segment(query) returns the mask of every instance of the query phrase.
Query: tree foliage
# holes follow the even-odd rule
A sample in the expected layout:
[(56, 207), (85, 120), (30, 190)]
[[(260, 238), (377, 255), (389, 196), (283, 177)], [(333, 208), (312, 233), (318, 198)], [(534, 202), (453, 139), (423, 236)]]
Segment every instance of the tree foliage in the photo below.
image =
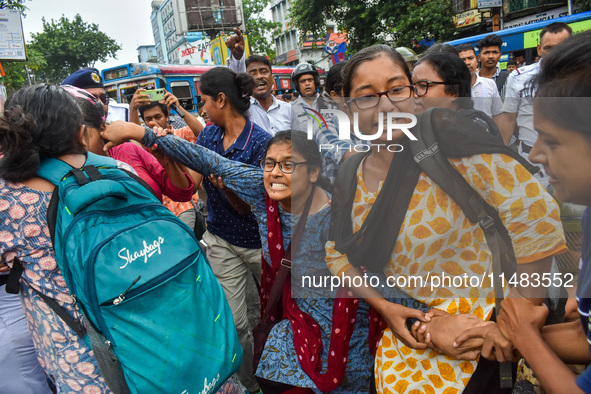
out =
[(391, 20), (389, 25), (394, 27), (392, 32), (393, 40), (393, 46), (397, 47), (402, 46), (415, 48), (420, 41), (425, 40), (446, 41), (453, 37), (455, 26), (452, 20), (453, 12), (450, 0), (432, 0), (419, 5), (413, 5), (408, 8), (405, 16), (396, 20)]
[(245, 31), (248, 36), (248, 41), (250, 45), (252, 52), (257, 54), (268, 55), (271, 61), (275, 58), (276, 52), (272, 47), (270, 40), (265, 35), (279, 27), (280, 24), (268, 20), (264, 17), (263, 12), (270, 0), (244, 0), (242, 3), (244, 13), (245, 25)]
[(43, 32), (32, 35), (32, 41), (29, 47), (41, 53), (46, 60), (46, 64), (40, 67), (37, 73), (37, 78), (44, 81), (58, 83), (62, 81), (66, 76), (81, 68), (93, 66), (96, 61), (105, 61), (110, 57), (116, 58), (116, 52), (122, 48), (116, 41), (100, 31), (98, 25), (85, 23), (78, 13), (72, 21), (62, 15), (61, 19), (48, 22), (43, 18)]
[(0, 0), (0, 9), (16, 9), (20, 11), (23, 16), (25, 16), (25, 12), (28, 8), (24, 5), (25, 0)]
[[(418, 5), (416, 1), (410, 0), (395, 1), (389, 0), (293, 0), (291, 4), (291, 16), (302, 37), (307, 31), (317, 37), (322, 37), (326, 31), (327, 21), (336, 22), (340, 30), (347, 32), (348, 36), (348, 49), (353, 52), (374, 44), (385, 43), (396, 45), (403, 41), (409, 40), (404, 46), (410, 46), (410, 40), (423, 36), (418, 41), (429, 36), (438, 40), (446, 39), (453, 30), (451, 19), (452, 8), (449, 0), (432, 0)], [(425, 16), (431, 12), (437, 12), (437, 15)], [(407, 19), (411, 19), (414, 23), (406, 23)]]

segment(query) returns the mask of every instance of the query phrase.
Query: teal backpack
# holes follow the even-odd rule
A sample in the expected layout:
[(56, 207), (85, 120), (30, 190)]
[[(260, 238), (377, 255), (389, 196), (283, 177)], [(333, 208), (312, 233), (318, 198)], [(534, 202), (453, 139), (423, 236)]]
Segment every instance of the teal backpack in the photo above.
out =
[(86, 318), (84, 328), (51, 299), (43, 298), (93, 349), (100, 369), (110, 389), (117, 393), (213, 393), (236, 371), (241, 362), (242, 352), (227, 300), (190, 228), (177, 219), (134, 175), (116, 167), (115, 159), (89, 154), (84, 167), (77, 169), (57, 159), (44, 159), (37, 174), (56, 185), (48, 210), (48, 223), (58, 264), (70, 291)]

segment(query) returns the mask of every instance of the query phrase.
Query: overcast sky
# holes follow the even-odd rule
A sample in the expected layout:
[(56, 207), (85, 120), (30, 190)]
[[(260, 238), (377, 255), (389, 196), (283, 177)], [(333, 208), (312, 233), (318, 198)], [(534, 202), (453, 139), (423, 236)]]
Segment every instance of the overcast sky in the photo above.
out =
[(26, 41), (30, 41), (31, 33), (38, 33), (42, 31), (42, 16), (49, 22), (51, 19), (58, 20), (63, 13), (71, 21), (78, 12), (86, 23), (97, 23), (100, 30), (115, 40), (122, 48), (117, 54), (117, 59), (109, 59), (104, 63), (97, 62), (94, 66), (100, 69), (111, 67), (126, 63), (137, 62), (137, 45), (153, 45), (154, 41), (150, 22), (151, 6), (151, 0), (103, 0), (99, 1), (77, 0), (28, 0), (23, 3), (29, 8), (23, 21), (23, 28)]

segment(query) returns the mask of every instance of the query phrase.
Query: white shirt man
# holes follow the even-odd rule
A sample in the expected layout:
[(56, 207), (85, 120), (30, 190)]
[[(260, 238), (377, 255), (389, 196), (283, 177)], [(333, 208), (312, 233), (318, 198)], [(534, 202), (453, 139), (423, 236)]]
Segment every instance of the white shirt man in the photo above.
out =
[(278, 99), (272, 94), (273, 81), (271, 65), (267, 59), (256, 55), (252, 56), (247, 60), (243, 54), (240, 59), (236, 59), (232, 53), (227, 62), (229, 68), (236, 72), (248, 72), (255, 80), (255, 88), (253, 94), (250, 99), (251, 105), (249, 112), (249, 119), (273, 135), (282, 130), (289, 130), (291, 126), (291, 105)]
[(471, 74), (471, 94), (474, 104), (474, 108), (483, 112), (493, 119), (498, 125), (499, 124), (502, 105), (502, 102), (495, 83), (492, 79), (480, 77), (477, 72), (478, 68), (478, 63), (474, 49), (470, 44), (458, 48), (460, 58), (464, 61)]
[(474, 109), (479, 110), (483, 112), (493, 119), (502, 113), (503, 104), (498, 91), (496, 84), (492, 79), (481, 77), (477, 74), (475, 74), (476, 80), (471, 89), (471, 92), (474, 104)]

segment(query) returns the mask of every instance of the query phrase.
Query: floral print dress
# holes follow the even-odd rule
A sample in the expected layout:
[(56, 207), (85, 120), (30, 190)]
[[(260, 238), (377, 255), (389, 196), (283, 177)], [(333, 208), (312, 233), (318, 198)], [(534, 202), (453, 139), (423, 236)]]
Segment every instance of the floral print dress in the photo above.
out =
[[(86, 344), (39, 296), (32, 288), (53, 299), (75, 319), (84, 319), (72, 298), (56, 261), (46, 220), (47, 211), (52, 193), (34, 190), (20, 183), (13, 183), (0, 179), (0, 262), (11, 264), (15, 257), (21, 261), (24, 268), (21, 280), (20, 295), (29, 327), (40, 364), (56, 386), (58, 393), (75, 393), (94, 394), (111, 393), (100, 372), (92, 351)], [(218, 393), (235, 394), (241, 391), (231, 378), (219, 389)], [(134, 173), (133, 167), (121, 162), (117, 162), (119, 167)]]
[(47, 209), (52, 193), (33, 190), (24, 185), (0, 180), (0, 251), (1, 261), (10, 265), (15, 257), (22, 262), (24, 269), (21, 280), (20, 294), (28, 324), (40, 363), (55, 384), (59, 393), (74, 393), (97, 394), (110, 392), (99, 371), (91, 349), (78, 336), (32, 289), (32, 287), (43, 294), (52, 298), (75, 319), (81, 319), (81, 315), (70, 294), (56, 262), (46, 221)]
[[(422, 172), (414, 190), (389, 263), (384, 270), (386, 275), (408, 285), (402, 288), (410, 297), (451, 314), (470, 313), (483, 320), (490, 320), (495, 303), (494, 291), (489, 276), (492, 271), (492, 256), (482, 229), (468, 220), (457, 203)], [(509, 233), (518, 264), (530, 263), (561, 252), (566, 249), (558, 205), (525, 168), (510, 156), (499, 154), (483, 154), (450, 161), (471, 186), (492, 206), (496, 208), (502, 221)], [(379, 345), (375, 362), (376, 389), (380, 393), (461, 393), (478, 365), (476, 361), (456, 360), (431, 350), (418, 350), (407, 347), (386, 328)], [(351, 215), (354, 231), (358, 231), (380, 192), (370, 192), (365, 185), (360, 165), (357, 172), (357, 188)], [(327, 243), (327, 262), (332, 273), (338, 276), (350, 267), (347, 257), (337, 252), (332, 241)], [(483, 279), (479, 286), (473, 286), (474, 282), (466, 282), (458, 287), (447, 284), (418, 286), (410, 278), (420, 276), (424, 283), (432, 283), (430, 277), (463, 277)]]
[[(324, 246), (327, 240), (330, 220), (330, 207), (326, 207), (318, 212), (309, 215), (291, 271), (292, 281), (292, 292), (299, 308), (310, 315), (320, 325), (323, 347), (322, 352), (323, 368), (326, 368), (332, 324), (332, 313), (336, 289), (332, 293), (326, 287), (302, 286), (302, 276), (321, 277), (331, 277), (324, 260), (325, 256)], [(222, 176), (225, 185), (233, 191), (244, 201), (249, 204), (257, 219), (261, 238), (263, 255), (267, 261), (271, 261), (269, 253), (267, 214), (262, 168), (231, 160), (225, 159), (211, 150), (169, 135), (157, 139), (159, 149), (175, 161), (204, 174), (214, 174)], [(275, 325), (269, 335), (256, 373), (259, 377), (292, 385), (317, 389), (312, 379), (303, 371), (294, 348), (293, 336), (298, 335), (293, 332), (290, 322), (286, 319)], [(368, 315), (368, 305), (364, 302), (360, 302), (354, 331), (350, 343), (345, 377), (340, 386), (332, 392), (346, 393), (369, 392), (373, 356), (370, 351), (368, 343), (369, 320)], [(279, 207), (284, 250), (288, 246), (294, 227), (300, 218)], [(142, 142), (145, 146), (152, 146), (156, 141), (154, 133), (147, 131)]]

